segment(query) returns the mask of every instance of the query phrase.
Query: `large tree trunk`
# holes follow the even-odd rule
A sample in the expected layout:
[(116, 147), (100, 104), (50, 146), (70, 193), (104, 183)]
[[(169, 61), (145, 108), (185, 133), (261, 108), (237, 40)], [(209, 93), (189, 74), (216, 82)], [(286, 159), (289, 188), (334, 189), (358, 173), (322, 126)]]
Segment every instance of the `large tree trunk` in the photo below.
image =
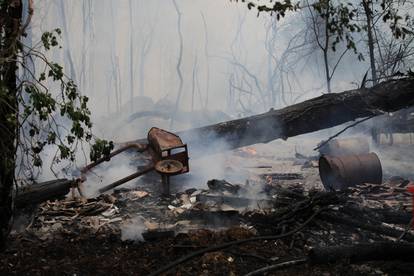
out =
[[(280, 138), (286, 139), (295, 136), (335, 126), (359, 118), (382, 114), (384, 112), (392, 112), (409, 106), (414, 105), (414, 78), (406, 78), (381, 83), (371, 88), (356, 89), (339, 93), (326, 94), (279, 110), (271, 110), (265, 113), (249, 117), (184, 131), (176, 133), (190, 146), (190, 154), (195, 157), (200, 154), (219, 152), (226, 149), (231, 149), (259, 143), (265, 143)], [(141, 142), (145, 140), (137, 140)]]
[(22, 2), (14, 0), (3, 1), (0, 5), (0, 59), (8, 58), (8, 60), (0, 62), (0, 92), (1, 96), (0, 109), (0, 147), (1, 151), (0, 168), (0, 248), (4, 246), (9, 231), (13, 208), (12, 207), (12, 189), (14, 181), (15, 155), (15, 143), (17, 135), (17, 124), (15, 120), (18, 108), (17, 103), (17, 71), (16, 56), (21, 24), (22, 12)]

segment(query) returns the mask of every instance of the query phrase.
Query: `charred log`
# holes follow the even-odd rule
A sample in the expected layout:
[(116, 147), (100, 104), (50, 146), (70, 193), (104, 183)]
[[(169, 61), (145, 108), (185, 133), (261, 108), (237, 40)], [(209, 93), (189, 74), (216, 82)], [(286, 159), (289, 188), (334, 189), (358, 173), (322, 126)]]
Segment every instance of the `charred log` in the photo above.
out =
[(321, 216), (323, 220), (329, 221), (333, 223), (340, 224), (353, 227), (363, 229), (375, 233), (379, 235), (384, 235), (390, 237), (396, 238), (402, 237), (406, 240), (410, 242), (414, 242), (414, 235), (389, 227), (379, 224), (374, 224), (371, 222), (366, 222), (359, 219), (352, 218), (343, 216), (343, 214), (339, 213), (334, 214), (332, 213), (326, 213)]
[(28, 186), (25, 190), (19, 191), (15, 200), (15, 204), (17, 208), (22, 208), (30, 205), (37, 204), (49, 200), (57, 199), (62, 198), (69, 193), (70, 189), (73, 184), (73, 180), (63, 179), (54, 180), (35, 184)]
[(345, 259), (349, 260), (351, 263), (378, 260), (399, 260), (412, 261), (412, 256), (414, 256), (414, 245), (410, 243), (380, 242), (376, 243), (364, 243), (346, 246), (338, 246), (317, 248), (313, 248), (309, 253), (309, 258), (312, 263), (329, 263), (339, 261)]
[(286, 139), (295, 136), (335, 126), (360, 118), (378, 115), (388, 112), (393, 112), (414, 105), (414, 78), (405, 78), (381, 83), (371, 88), (364, 88), (346, 91), (341, 93), (326, 94), (279, 110), (272, 110), (262, 114), (194, 129), (183, 131), (177, 133), (191, 148), (192, 153), (197, 155), (200, 151), (217, 152), (227, 149), (231, 149), (259, 143), (265, 143), (280, 138)]

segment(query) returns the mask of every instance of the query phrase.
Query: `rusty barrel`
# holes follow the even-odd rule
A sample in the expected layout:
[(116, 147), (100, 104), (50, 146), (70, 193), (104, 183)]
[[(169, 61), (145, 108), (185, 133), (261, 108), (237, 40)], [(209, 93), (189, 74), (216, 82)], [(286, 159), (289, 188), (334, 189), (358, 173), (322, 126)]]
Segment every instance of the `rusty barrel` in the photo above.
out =
[(349, 187), (364, 183), (382, 184), (382, 170), (381, 163), (378, 157), (375, 153), (369, 153), (367, 154), (341, 156), (336, 156), (322, 155), (319, 160), (319, 171), (322, 182), (326, 190), (343, 190)]
[(370, 150), (369, 142), (366, 138), (362, 137), (352, 137), (354, 138), (335, 139), (329, 142), (325, 145), (319, 149), (320, 154), (324, 155), (337, 156), (341, 156), (357, 154), (368, 154)]

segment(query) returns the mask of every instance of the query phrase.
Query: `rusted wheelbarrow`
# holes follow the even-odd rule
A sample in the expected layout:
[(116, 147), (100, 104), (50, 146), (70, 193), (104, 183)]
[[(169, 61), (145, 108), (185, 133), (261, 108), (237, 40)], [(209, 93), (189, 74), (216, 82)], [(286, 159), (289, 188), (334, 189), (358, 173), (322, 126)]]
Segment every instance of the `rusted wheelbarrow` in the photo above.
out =
[(187, 145), (183, 143), (180, 137), (170, 132), (154, 127), (149, 130), (147, 138), (149, 143), (145, 144), (141, 144), (135, 143), (125, 144), (111, 153), (108, 157), (100, 159), (84, 167), (81, 171), (81, 175), (80, 182), (84, 182), (87, 180), (86, 175), (90, 170), (102, 163), (110, 161), (111, 158), (127, 150), (135, 149), (138, 153), (148, 153), (151, 157), (151, 161), (148, 166), (130, 175), (116, 181), (100, 189), (99, 192), (102, 193), (107, 191), (145, 174), (154, 170), (158, 172), (162, 177), (163, 188), (162, 190), (164, 195), (169, 195), (169, 177), (173, 175), (183, 174), (189, 172), (189, 161)]

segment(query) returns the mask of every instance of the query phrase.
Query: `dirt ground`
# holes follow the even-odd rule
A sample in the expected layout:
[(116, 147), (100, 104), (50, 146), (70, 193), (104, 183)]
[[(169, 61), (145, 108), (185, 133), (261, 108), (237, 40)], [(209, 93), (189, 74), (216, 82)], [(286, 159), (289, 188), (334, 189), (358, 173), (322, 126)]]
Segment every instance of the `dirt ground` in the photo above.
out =
[[(200, 247), (234, 239), (236, 236), (240, 238), (251, 235), (247, 233), (231, 233), (231, 230), (216, 233), (204, 230), (200, 230), (198, 234), (180, 235), (172, 239), (163, 239), (156, 242), (124, 242), (114, 235), (98, 239), (92, 236), (87, 238), (69, 237), (62, 239), (44, 242), (27, 238), (13, 237), (8, 249), (0, 255), (0, 271), (1, 275), (111, 275), (146, 275), (188, 253)], [(236, 247), (223, 251), (208, 253), (199, 258), (195, 258), (188, 262), (170, 271), (167, 275), (243, 275), (258, 268), (303, 254), (297, 250), (288, 248), (289, 239), (276, 242), (257, 242)], [(350, 264), (345, 260), (339, 263), (326, 265), (302, 265), (280, 270), (267, 275), (413, 275), (414, 263), (398, 262), (371, 262), (363, 264)]]

